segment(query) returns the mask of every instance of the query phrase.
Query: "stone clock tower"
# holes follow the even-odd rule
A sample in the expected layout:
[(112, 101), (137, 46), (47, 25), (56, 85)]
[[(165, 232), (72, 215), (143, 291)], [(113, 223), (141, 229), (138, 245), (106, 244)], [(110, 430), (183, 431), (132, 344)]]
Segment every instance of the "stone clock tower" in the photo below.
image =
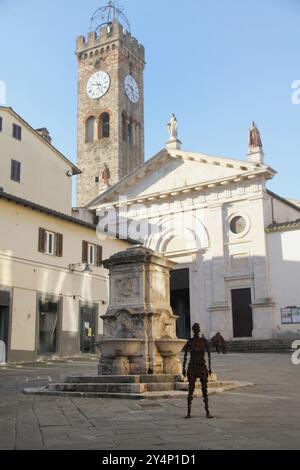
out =
[(144, 90), (143, 75), (145, 64), (145, 53), (144, 48), (136, 39), (131, 36), (129, 23), (121, 11), (110, 1), (107, 6), (97, 10), (92, 18), (92, 30), (87, 37), (81, 36), (77, 38), (76, 54), (78, 61), (78, 120), (77, 163), (82, 172), (77, 181), (77, 206), (82, 208), (138, 166), (144, 162)]

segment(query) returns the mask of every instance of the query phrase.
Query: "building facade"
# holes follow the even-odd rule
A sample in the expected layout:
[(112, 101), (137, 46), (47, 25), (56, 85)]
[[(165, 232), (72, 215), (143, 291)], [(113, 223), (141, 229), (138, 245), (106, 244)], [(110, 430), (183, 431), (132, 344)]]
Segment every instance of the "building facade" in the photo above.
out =
[(36, 203), (70, 215), (72, 211), (72, 176), (80, 174), (80, 170), (56, 149), (51, 143), (51, 139), (45, 129), (35, 130), (20, 116), (11, 108), (0, 107), (0, 123), (1, 157), (0, 187), (6, 192)]
[[(280, 264), (280, 246), (274, 247), (275, 236), (268, 231), (269, 226), (293, 221), (299, 218), (300, 209), (298, 205), (276, 195), (268, 190), (268, 181), (277, 174), (265, 161), (261, 136), (254, 121), (249, 130), (249, 151), (246, 159), (224, 158), (182, 151), (178, 135), (178, 124), (174, 113), (168, 125), (170, 137), (166, 148), (143, 164), (143, 85), (144, 49), (118, 21), (118, 9), (111, 2), (100, 11), (113, 13), (113, 17), (86, 38), (80, 36), (77, 41), (78, 73), (78, 163), (82, 171), (78, 186), (78, 205), (86, 207), (90, 213), (97, 215), (103, 230), (133, 239), (177, 262), (177, 268), (171, 275), (171, 291), (172, 307), (178, 315), (178, 336), (189, 337), (192, 322), (200, 322), (204, 333), (209, 337), (220, 331), (226, 339), (243, 338), (265, 339), (296, 334), (299, 328), (296, 323), (290, 324), (281, 319), (287, 306), (300, 304), (297, 287), (293, 282), (287, 290), (279, 280), (281, 275), (275, 266)], [(294, 269), (300, 275), (296, 254)], [(132, 130), (138, 126), (142, 132)]]
[[(124, 236), (129, 233), (132, 238), (139, 239), (148, 247), (161, 253), (178, 264), (171, 277), (171, 289), (172, 307), (179, 317), (178, 330), (179, 337), (189, 337), (191, 324), (200, 321), (204, 334), (211, 338), (219, 330), (228, 341), (235, 338), (269, 339), (275, 337), (292, 335), (299, 330), (299, 325), (282, 324), (279, 313), (286, 305), (300, 305), (300, 296), (295, 282), (287, 291), (284, 284), (280, 285), (281, 271), (276, 268), (276, 260), (281, 250), (274, 256), (275, 247), (267, 228), (273, 224), (296, 220), (300, 214), (300, 207), (274, 194), (267, 189), (267, 181), (277, 173), (263, 162), (262, 147), (256, 148), (250, 147), (250, 152), (246, 161), (211, 156), (181, 151), (178, 144), (176, 149), (166, 148), (112, 188), (91, 203), (90, 209), (97, 210), (101, 220), (113, 231), (115, 225)], [(295, 271), (300, 276), (300, 267), (296, 254), (293, 258)]]
[(99, 317), (106, 312), (108, 295), (108, 273), (102, 266), (102, 260), (129, 246), (127, 242), (109, 239), (99, 240), (93, 215), (71, 210), (71, 176), (81, 171), (61, 154), (44, 138), (11, 109), (0, 108), (0, 154), (1, 158), (0, 225), (0, 362), (29, 362), (44, 358), (62, 357), (95, 352), (95, 343), (102, 332), (102, 321)]
[(272, 294), (275, 304), (275, 315), (276, 333), (281, 337), (294, 337), (299, 339), (300, 335), (300, 297), (299, 293), (300, 257), (300, 217), (294, 221), (282, 223), (272, 223), (267, 230), (267, 237)]

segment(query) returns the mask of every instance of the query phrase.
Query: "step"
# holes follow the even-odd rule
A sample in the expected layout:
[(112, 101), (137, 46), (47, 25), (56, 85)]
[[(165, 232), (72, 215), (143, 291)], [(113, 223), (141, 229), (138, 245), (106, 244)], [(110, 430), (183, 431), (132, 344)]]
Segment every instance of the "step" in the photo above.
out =
[(174, 382), (180, 379), (180, 376), (168, 374), (162, 374), (158, 375), (141, 375), (140, 378), (141, 383), (148, 383), (146, 384), (155, 383), (171, 383), (171, 381), (174, 385)]
[(133, 383), (129, 384), (123, 383), (116, 384), (108, 383), (78, 383), (74, 384), (66, 383), (60, 384), (51, 384), (47, 386), (48, 391), (67, 392), (92, 393), (123, 393), (136, 394), (143, 393), (147, 391), (147, 385), (138, 383), (138, 384)]
[[(64, 391), (54, 390), (50, 390), (46, 387), (42, 387), (38, 388), (31, 388), (25, 389), (23, 393), (26, 395), (41, 396), (66, 397), (67, 398), (106, 398), (117, 399), (144, 400), (167, 399), (186, 398), (187, 394), (186, 390), (177, 390), (163, 391), (139, 393), (117, 393), (95, 392)], [(208, 387), (208, 394), (214, 394), (242, 387), (248, 387), (253, 385), (252, 383), (240, 382), (229, 382), (223, 381), (221, 387)], [(195, 393), (195, 397), (201, 396), (201, 392), (198, 387)]]
[(66, 383), (73, 384), (79, 383), (100, 384), (111, 383), (120, 384), (118, 383), (129, 384), (140, 383), (140, 375), (131, 375), (129, 376), (70, 376), (66, 378)]
[[(227, 352), (238, 352), (261, 353), (286, 353), (290, 352), (291, 348), (292, 341), (288, 340), (273, 339), (269, 340), (261, 340), (250, 339), (246, 340), (237, 340), (231, 341), (227, 343)], [(214, 351), (214, 348), (211, 349)]]
[(158, 375), (145, 375), (115, 376), (71, 376), (66, 378), (66, 383), (74, 384), (79, 383), (91, 383), (89, 384), (97, 383), (101, 384), (102, 383), (131, 383), (168, 383), (173, 382), (180, 380), (180, 376), (176, 375), (166, 374), (162, 374)]
[(43, 388), (39, 388), (25, 389), (23, 393), (26, 395), (35, 396), (51, 396), (55, 397), (76, 398), (104, 398), (123, 399), (136, 400), (147, 399), (152, 398), (145, 393), (116, 393), (94, 392), (82, 392), (66, 391), (50, 390), (45, 387)]
[(174, 380), (171, 382), (164, 382), (152, 383), (144, 384), (146, 387), (148, 392), (155, 392), (170, 391), (175, 390), (175, 384)]

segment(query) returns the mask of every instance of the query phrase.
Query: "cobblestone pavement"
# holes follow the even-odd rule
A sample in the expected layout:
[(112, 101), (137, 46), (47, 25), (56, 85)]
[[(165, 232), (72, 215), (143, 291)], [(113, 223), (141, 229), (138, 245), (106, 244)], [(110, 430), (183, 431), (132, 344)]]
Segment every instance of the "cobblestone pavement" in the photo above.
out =
[(43, 386), (52, 381), (62, 381), (66, 375), (96, 374), (96, 363), (88, 362), (24, 366), (20, 367), (12, 366), (0, 367), (0, 449), (102, 449), (107, 450), (122, 449), (166, 450), (237, 449), (300, 449), (300, 366), (293, 366), (289, 354), (229, 354), (225, 356), (213, 355), (213, 368), (220, 378), (226, 380), (234, 379), (255, 383), (255, 386), (210, 396), (211, 411), (217, 419), (206, 421), (202, 401), (195, 399), (193, 406), (195, 417), (191, 420), (184, 420), (186, 409), (186, 399), (151, 401), (134, 401), (128, 400), (44, 397), (27, 397), (22, 394), (23, 387)]

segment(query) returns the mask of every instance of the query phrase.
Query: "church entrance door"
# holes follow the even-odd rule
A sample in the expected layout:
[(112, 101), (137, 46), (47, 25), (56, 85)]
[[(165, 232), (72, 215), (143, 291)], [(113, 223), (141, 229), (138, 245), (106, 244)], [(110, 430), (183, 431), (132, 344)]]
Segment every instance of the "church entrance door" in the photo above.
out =
[(189, 269), (182, 269), (178, 270), (171, 271), (171, 304), (174, 314), (180, 318), (177, 321), (177, 337), (181, 339), (189, 339), (190, 337), (191, 326), (190, 315), (190, 299), (189, 276)]
[(245, 338), (252, 337), (253, 327), (253, 318), (251, 304), (251, 289), (239, 289), (235, 290), (232, 290), (232, 303), (233, 325), (233, 333), (235, 338)]

